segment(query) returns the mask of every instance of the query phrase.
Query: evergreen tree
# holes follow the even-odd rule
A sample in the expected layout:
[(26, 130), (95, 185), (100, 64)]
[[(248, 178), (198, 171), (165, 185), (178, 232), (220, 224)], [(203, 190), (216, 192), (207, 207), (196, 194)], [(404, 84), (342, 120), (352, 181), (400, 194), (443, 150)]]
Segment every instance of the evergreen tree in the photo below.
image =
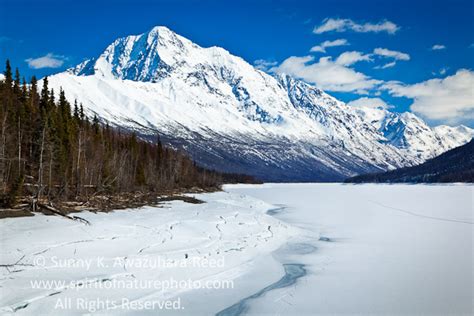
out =
[(78, 104), (77, 103), (77, 98), (74, 102), (74, 113), (73, 115), (75, 120), (78, 121), (80, 119), (79, 112)]
[(48, 86), (48, 77), (45, 77), (43, 80), (43, 86), (41, 91), (40, 100), (40, 111), (44, 111), (45, 114), (49, 109), (50, 97)]
[(12, 85), (13, 79), (12, 75), (12, 71), (10, 63), (10, 62), (7, 58), (6, 65), (6, 69), (4, 73), (5, 77), (5, 83), (6, 87), (11, 87)]
[(20, 89), (20, 76), (18, 68), (16, 68), (15, 71), (15, 79), (13, 85), (13, 90), (15, 94), (15, 95), (19, 95)]

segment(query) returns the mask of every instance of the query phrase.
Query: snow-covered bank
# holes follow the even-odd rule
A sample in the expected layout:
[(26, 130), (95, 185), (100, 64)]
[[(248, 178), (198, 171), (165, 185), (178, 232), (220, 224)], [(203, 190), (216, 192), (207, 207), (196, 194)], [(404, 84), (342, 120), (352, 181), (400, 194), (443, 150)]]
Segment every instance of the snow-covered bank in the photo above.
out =
[[(123, 210), (110, 213), (81, 213), (81, 217), (91, 222), (90, 226), (53, 216), (38, 215), (34, 217), (1, 219), (0, 261), (1, 267), (0, 310), (3, 315), (11, 313), (32, 315), (59, 314), (82, 314), (96, 311), (100, 314), (124, 314), (145, 313), (156, 314), (163, 304), (169, 304), (168, 313), (212, 314), (235, 303), (237, 290), (243, 296), (249, 295), (284, 275), (283, 267), (270, 254), (288, 240), (291, 235), (297, 234), (298, 230), (267, 214), (274, 206), (247, 196), (218, 192), (197, 196), (207, 202), (203, 204), (188, 204), (181, 201), (170, 202), (162, 208), (148, 207), (132, 210)], [(146, 309), (145, 302), (157, 302), (155, 306)]]
[(474, 209), (473, 204), (474, 186), (466, 185), (351, 185), (329, 184), (266, 184), (262, 186), (244, 185), (225, 187), (229, 192), (247, 194), (273, 204), (286, 204), (286, 208), (274, 216), (294, 225), (313, 230), (317, 234), (327, 237), (330, 242), (317, 242), (317, 251), (292, 257), (293, 261), (305, 265), (306, 275), (290, 288), (276, 289), (247, 302), (249, 314), (256, 315), (269, 314), (286, 315), (343, 314), (410, 315), (474, 315), (473, 299), (473, 260)]

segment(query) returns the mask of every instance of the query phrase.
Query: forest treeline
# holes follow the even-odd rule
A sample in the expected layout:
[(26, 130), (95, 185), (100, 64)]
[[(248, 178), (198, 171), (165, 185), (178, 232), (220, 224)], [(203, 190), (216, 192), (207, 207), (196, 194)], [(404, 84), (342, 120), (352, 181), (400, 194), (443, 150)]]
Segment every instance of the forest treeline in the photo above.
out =
[(157, 134), (155, 143), (140, 139), (136, 134), (116, 129), (101, 123), (97, 117), (87, 117), (81, 104), (70, 104), (66, 98), (64, 90), (56, 91), (49, 90), (47, 76), (43, 81), (39, 92), (36, 78), (32, 77), (29, 83), (22, 79), (18, 70), (13, 74), (9, 61), (7, 61), (3, 80), (0, 81), (0, 207), (12, 207), (20, 197), (31, 199), (31, 206), (35, 211), (37, 201), (74, 200), (96, 194), (112, 194), (141, 191), (158, 193), (178, 189), (183, 190), (195, 187), (203, 189), (217, 188), (224, 182), (253, 181), (248, 176), (223, 174), (198, 167), (190, 158), (183, 153), (162, 145)]

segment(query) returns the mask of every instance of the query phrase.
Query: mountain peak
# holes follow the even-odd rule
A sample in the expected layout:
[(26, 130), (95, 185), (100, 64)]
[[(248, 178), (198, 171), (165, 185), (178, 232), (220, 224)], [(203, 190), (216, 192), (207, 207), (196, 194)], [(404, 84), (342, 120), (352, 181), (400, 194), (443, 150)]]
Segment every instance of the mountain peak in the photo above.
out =
[(158, 25), (160, 26), (155, 26), (151, 28), (151, 30), (147, 33), (161, 33), (159, 32), (166, 33), (175, 33), (168, 28), (169, 27)]
[(165, 69), (185, 59), (185, 56), (189, 55), (190, 50), (201, 48), (187, 39), (177, 34), (165, 26), (155, 26), (148, 31), (138, 35), (132, 35), (119, 38), (109, 45), (101, 55), (96, 59), (88, 60), (69, 70), (68, 72), (76, 75), (97, 75), (101, 77), (119, 79), (138, 81), (154, 81), (161, 77)]
[(150, 36), (161, 37), (165, 38), (166, 37), (173, 37), (177, 36), (182, 37), (166, 26), (158, 25), (160, 26), (155, 26), (153, 27), (148, 31), (140, 35), (148, 34)]
[(179, 35), (167, 27), (165, 26), (155, 26), (147, 32), (146, 32), (142, 34), (138, 35), (138, 37), (146, 37), (148, 41), (152, 41), (155, 39), (161, 40), (160, 44), (164, 45), (165, 44), (174, 44), (185, 41), (191, 42), (190, 41)]

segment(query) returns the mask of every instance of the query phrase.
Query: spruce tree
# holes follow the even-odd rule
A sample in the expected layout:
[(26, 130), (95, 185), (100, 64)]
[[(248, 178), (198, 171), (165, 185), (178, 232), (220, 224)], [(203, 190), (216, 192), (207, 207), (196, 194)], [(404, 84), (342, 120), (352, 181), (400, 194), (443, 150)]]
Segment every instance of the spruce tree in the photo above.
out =
[(74, 115), (73, 113), (74, 118), (76, 121), (76, 122), (80, 119), (79, 114), (79, 110), (77, 102), (77, 98), (74, 102)]
[(13, 85), (13, 90), (16, 95), (19, 96), (20, 90), (20, 74), (18, 68), (16, 68), (15, 71), (15, 77)]
[(4, 73), (5, 77), (5, 85), (8, 87), (6, 88), (11, 88), (13, 80), (12, 75), (12, 70), (10, 65), (10, 61), (8, 59), (6, 62), (6, 69)]
[(46, 111), (49, 109), (50, 97), (48, 86), (48, 77), (45, 77), (43, 80), (43, 86), (41, 91), (40, 100), (40, 110), (42, 111)]

